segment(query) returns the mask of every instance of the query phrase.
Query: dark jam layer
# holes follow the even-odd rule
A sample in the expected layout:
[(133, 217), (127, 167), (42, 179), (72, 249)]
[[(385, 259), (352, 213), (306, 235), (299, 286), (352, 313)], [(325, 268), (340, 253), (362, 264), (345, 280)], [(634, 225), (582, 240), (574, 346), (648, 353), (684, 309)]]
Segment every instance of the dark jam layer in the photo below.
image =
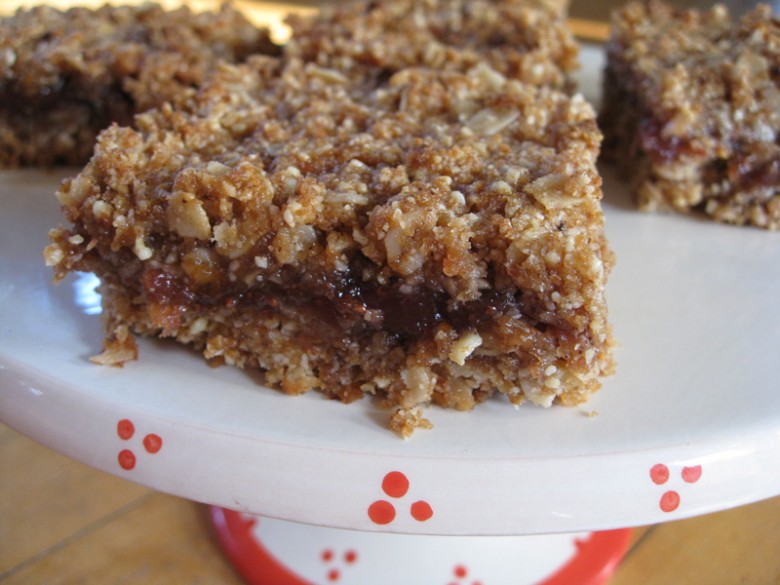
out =
[(642, 148), (647, 155), (657, 164), (671, 163), (686, 158), (701, 158), (707, 154), (705, 150), (694, 141), (686, 137), (674, 136), (667, 136), (663, 134), (664, 123), (650, 117), (644, 117), (640, 124), (639, 135)]
[(132, 124), (134, 107), (131, 98), (118, 86), (90, 85), (89, 80), (66, 80), (57, 88), (42, 88), (35, 96), (18, 93), (11, 89), (4, 91), (0, 88), (0, 119), (5, 119), (21, 141), (37, 144), (41, 140), (36, 134), (41, 132), (46, 136), (62, 127), (75, 134), (70, 137), (78, 143), (76, 147), (65, 147), (53, 143), (47, 148), (35, 146), (38, 151), (31, 160), (23, 160), (23, 164), (60, 165), (85, 164), (91, 155), (94, 141), (99, 132), (115, 122), (122, 126)]
[[(774, 151), (770, 153), (750, 153), (750, 145), (744, 146), (734, 142), (730, 147), (733, 153), (728, 159), (717, 159), (713, 161), (714, 167), (708, 171), (717, 177), (712, 181), (720, 183), (722, 179), (727, 179), (734, 187), (735, 191), (750, 191), (780, 185), (780, 157), (775, 146), (770, 146)], [(642, 147), (646, 154), (657, 164), (671, 163), (688, 158), (702, 159), (708, 156), (706, 150), (692, 140), (684, 137), (664, 136), (662, 132), (664, 124), (655, 119), (647, 118), (640, 123), (640, 138)]]
[(446, 292), (425, 286), (410, 287), (399, 280), (379, 286), (375, 281), (364, 282), (354, 277), (358, 270), (329, 274), (310, 272), (303, 274), (282, 270), (274, 276), (274, 280), (267, 279), (250, 288), (239, 288), (219, 294), (204, 290), (195, 290), (188, 285), (186, 278), (163, 268), (147, 267), (141, 279), (142, 295), (146, 301), (180, 313), (201, 308), (227, 307), (305, 313), (322, 325), (320, 333), (328, 332), (333, 338), (356, 337), (368, 332), (384, 331), (401, 342), (428, 337), (438, 323), (447, 322), (457, 330), (482, 329), (503, 315), (512, 315), (524, 318), (543, 333), (550, 325), (567, 329), (565, 323), (542, 322), (543, 306), (532, 294), (521, 291), (487, 291), (479, 300), (452, 304)]
[(133, 109), (132, 97), (122, 89), (120, 81), (108, 85), (77, 76), (65, 77), (59, 80), (55, 87), (41, 87), (34, 93), (20, 91), (10, 86), (0, 93), (0, 109), (33, 118), (42, 111), (55, 110), (66, 110), (70, 106), (89, 107), (95, 119), (93, 126), (103, 128), (114, 120), (121, 125), (132, 123)]
[(729, 179), (735, 186), (739, 190), (748, 191), (770, 187), (777, 189), (780, 184), (780, 159), (764, 160), (756, 160), (750, 156), (734, 156), (729, 162), (727, 175)]

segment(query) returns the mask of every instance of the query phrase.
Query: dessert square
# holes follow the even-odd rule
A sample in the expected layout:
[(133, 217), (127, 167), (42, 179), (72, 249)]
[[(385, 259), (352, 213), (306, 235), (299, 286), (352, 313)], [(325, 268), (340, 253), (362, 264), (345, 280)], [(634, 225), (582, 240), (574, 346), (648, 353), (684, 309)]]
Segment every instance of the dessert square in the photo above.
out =
[(186, 8), (168, 11), (153, 3), (137, 7), (106, 5), (99, 9), (73, 8), (65, 11), (43, 6), (17, 11), (13, 16), (0, 20), (0, 168), (26, 165), (83, 164), (88, 160), (98, 133), (113, 122), (128, 125), (136, 113), (169, 101), (174, 103), (190, 96), (218, 60), (241, 61), (250, 53), (275, 51), (266, 31), (257, 29), (239, 12), (224, 4), (218, 12), (195, 13)]
[(780, 230), (780, 27), (768, 6), (759, 6), (736, 22), (722, 5), (707, 11), (678, 10), (656, 0), (644, 3), (634, 2), (615, 13), (611, 37), (608, 44), (603, 103), (599, 121), (605, 134), (604, 155), (613, 159), (634, 182), (638, 205), (645, 210), (701, 211), (720, 222)]
[(422, 66), (438, 69), (464, 71), (484, 61), (505, 76), (539, 85), (570, 87), (569, 74), (578, 68), (579, 48), (565, 22), (567, 2), (560, 0), (397, 0), (391, 2), (363, 1), (339, 2), (325, 7), (315, 16), (292, 15), (287, 19), (293, 34), (285, 50), (286, 55), (343, 72), (355, 80), (382, 80), (405, 67)]
[(253, 57), (244, 65), (222, 64), (193, 100), (177, 109), (166, 106), (139, 115), (133, 128), (114, 125), (100, 135), (95, 154), (83, 171), (63, 184), (58, 194), (70, 227), (53, 229), (45, 258), (60, 279), (73, 270), (94, 272), (101, 278), (107, 339), (100, 362), (118, 364), (136, 356), (132, 333), (173, 338), (199, 350), (212, 361), (265, 371), (266, 382), (294, 395), (314, 389), (346, 402), (373, 395), (391, 410), (391, 427), (404, 436), (427, 423), (419, 409), (432, 403), (467, 411), (497, 393), (513, 404), (577, 404), (587, 399), (613, 367), (604, 288), (613, 259), (604, 236), (600, 178), (595, 166), (601, 139), (592, 108), (581, 97), (511, 79), (483, 63), (466, 72), (406, 68), (376, 87), (352, 84), (340, 71), (292, 59), (284, 63), (268, 57)]

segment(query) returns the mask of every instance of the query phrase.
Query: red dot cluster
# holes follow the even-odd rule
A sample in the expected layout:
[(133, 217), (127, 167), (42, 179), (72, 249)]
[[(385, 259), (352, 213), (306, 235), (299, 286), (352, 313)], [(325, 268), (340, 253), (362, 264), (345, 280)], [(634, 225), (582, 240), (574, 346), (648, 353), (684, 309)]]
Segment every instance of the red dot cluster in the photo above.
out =
[[(356, 563), (358, 558), (357, 552), (350, 549), (343, 554), (342, 560), (347, 565), (351, 565)], [(322, 561), (328, 565), (336, 561), (336, 555), (332, 549), (325, 549), (321, 555)], [(327, 578), (329, 582), (336, 583), (341, 577), (341, 571), (337, 568), (334, 567), (329, 569), (327, 573)]]
[[(151, 433), (144, 436), (142, 443), (145, 451), (151, 454), (156, 454), (161, 450), (163, 443), (162, 439), (158, 434)], [(134, 423), (128, 419), (122, 419), (117, 424), (117, 434), (121, 440), (128, 441), (134, 437), (136, 431)], [(117, 459), (121, 468), (129, 471), (135, 468), (137, 460), (135, 453), (129, 449), (124, 449), (119, 452)]]
[[(669, 490), (663, 493), (659, 502), (659, 506), (662, 511), (667, 513), (675, 511), (679, 507), (681, 500), (679, 493), (674, 490)], [(650, 476), (652, 481), (657, 485), (663, 485), (667, 483), (672, 475), (667, 465), (659, 463), (650, 468)], [(690, 484), (695, 483), (701, 478), (702, 472), (702, 467), (699, 465), (695, 466), (685, 467), (681, 470), (681, 477), (683, 481)]]
[[(388, 496), (395, 499), (400, 499), (407, 495), (411, 484), (403, 472), (391, 471), (384, 476), (382, 483), (382, 490)], [(388, 525), (396, 519), (396, 508), (391, 502), (382, 499), (374, 502), (369, 506), (368, 511), (369, 518), (377, 525)], [(410, 514), (416, 521), (425, 522), (433, 516), (433, 510), (429, 503), (423, 500), (413, 502), (410, 506)]]

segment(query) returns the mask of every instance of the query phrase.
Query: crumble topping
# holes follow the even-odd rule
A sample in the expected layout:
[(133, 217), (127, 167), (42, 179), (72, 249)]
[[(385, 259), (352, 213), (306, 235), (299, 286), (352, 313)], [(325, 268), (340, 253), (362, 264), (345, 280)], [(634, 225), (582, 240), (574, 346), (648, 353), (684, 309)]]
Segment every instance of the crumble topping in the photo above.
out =
[(581, 97), (511, 79), (483, 63), (464, 73), (407, 67), (378, 87), (346, 85), (340, 74), (300, 60), (253, 57), (244, 65), (222, 64), (196, 97), (177, 109), (165, 106), (137, 116), (134, 128), (113, 126), (100, 135), (94, 158), (78, 176), (64, 183), (58, 195), (72, 227), (55, 229), (46, 256), (59, 278), (73, 270), (92, 270), (102, 279), (108, 331), (128, 323), (136, 332), (172, 337), (201, 349), (208, 358), (266, 371), (268, 381), (293, 394), (315, 388), (347, 402), (372, 393), (397, 410), (391, 426), (403, 434), (423, 420), (414, 409), (430, 403), (467, 410), (498, 391), (514, 402), (579, 404), (600, 386), (599, 377), (613, 368), (603, 288), (612, 260), (603, 232), (600, 178), (595, 167), (601, 138), (592, 109)]
[(347, 74), (350, 78), (370, 81), (383, 80), (404, 68), (422, 66), (438, 69), (465, 71), (483, 62), (503, 75), (538, 85), (547, 84), (562, 87), (568, 85), (568, 75), (578, 67), (578, 46), (564, 20), (567, 2), (559, 0), (401, 0), (381, 2), (367, 0), (360, 2), (342, 2), (327, 6), (315, 17), (292, 15), (287, 19), (293, 34), (285, 50), (286, 55), (319, 64), (326, 68)]
[[(602, 139), (592, 109), (580, 95), (572, 95), (569, 74), (576, 66), (577, 46), (563, 22), (564, 2), (557, 0), (400, 1), (383, 3), (369, 1), (331, 7), (311, 18), (290, 17), (294, 38), (280, 52), (228, 7), (210, 17), (177, 12), (175, 27), (158, 8), (97, 10), (87, 33), (62, 34), (88, 12), (39, 13), (41, 22), (58, 23), (49, 41), (32, 34), (29, 54), (44, 51), (41, 66), (66, 80), (59, 109), (38, 98), (30, 99), (30, 113), (44, 109), (41, 121), (62, 144), (45, 152), (4, 147), (4, 164), (71, 162), (88, 155), (86, 147), (74, 150), (74, 135), (90, 145), (102, 127), (92, 158), (80, 173), (64, 182), (57, 193), (69, 226), (52, 229), (44, 258), (59, 280), (72, 271), (93, 271), (101, 280), (106, 338), (98, 363), (119, 365), (138, 356), (133, 334), (168, 337), (196, 348), (211, 362), (263, 370), (266, 383), (294, 395), (315, 389), (347, 403), (371, 394), (389, 408), (389, 426), (403, 437), (430, 425), (421, 408), (433, 403), (466, 411), (498, 392), (515, 405), (527, 400), (542, 406), (583, 403), (613, 369), (604, 287), (614, 259), (604, 236), (600, 178), (595, 165)], [(0, 45), (0, 73), (13, 76), (26, 52)], [(76, 115), (92, 91), (108, 91), (104, 114)], [(78, 61), (82, 78), (60, 65), (60, 53)], [(8, 22), (25, 32), (31, 13), (22, 12)], [(46, 92), (41, 72), (30, 76), (32, 91)], [(0, 143), (11, 135), (19, 128), (1, 126)], [(15, 90), (0, 95), (0, 112), (8, 103)], [(73, 127), (52, 122), (72, 117)], [(174, 87), (162, 86), (176, 71)]]

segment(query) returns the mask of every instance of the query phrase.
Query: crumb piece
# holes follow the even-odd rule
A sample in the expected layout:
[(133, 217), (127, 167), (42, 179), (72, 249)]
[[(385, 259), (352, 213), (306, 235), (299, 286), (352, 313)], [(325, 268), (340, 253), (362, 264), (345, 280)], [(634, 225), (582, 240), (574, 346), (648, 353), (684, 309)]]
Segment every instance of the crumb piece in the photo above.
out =
[(400, 436), (405, 439), (410, 438), (416, 429), (422, 429), (428, 430), (433, 428), (432, 423), (422, 415), (422, 410), (419, 408), (412, 408), (408, 409), (398, 409), (392, 416), (390, 420), (390, 428)]
[(135, 340), (126, 325), (119, 325), (108, 335), (104, 339), (101, 353), (90, 358), (91, 362), (101, 365), (107, 365), (117, 367), (121, 367), (127, 362), (136, 360), (138, 357), (138, 349)]

